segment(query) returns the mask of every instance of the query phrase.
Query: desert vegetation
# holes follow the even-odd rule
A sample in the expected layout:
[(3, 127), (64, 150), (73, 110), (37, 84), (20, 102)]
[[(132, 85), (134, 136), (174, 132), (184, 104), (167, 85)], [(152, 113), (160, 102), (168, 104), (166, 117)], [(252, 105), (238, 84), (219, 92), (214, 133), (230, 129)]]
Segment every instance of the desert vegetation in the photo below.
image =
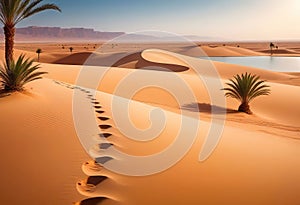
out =
[(269, 85), (266, 85), (264, 80), (260, 80), (260, 77), (249, 73), (245, 73), (240, 75), (239, 74), (235, 75), (232, 79), (228, 80), (231, 82), (225, 84), (229, 87), (222, 89), (226, 91), (225, 96), (228, 97), (234, 98), (240, 101), (241, 103), (238, 109), (238, 111), (247, 113), (248, 114), (252, 114), (249, 103), (256, 98), (263, 95), (269, 95), (270, 93)]
[[(16, 90), (22, 90), (23, 86), (27, 83), (41, 78), (41, 76), (45, 72), (36, 72), (40, 66), (37, 65), (33, 66), (33, 61), (27, 58), (23, 55), (19, 56), (16, 62), (14, 60), (14, 44), (15, 28), (18, 23), (27, 18), (31, 16), (46, 10), (51, 10), (62, 11), (54, 4), (44, 4), (40, 5), (43, 0), (0, 0), (0, 22), (4, 25), (5, 47), (5, 63), (2, 67), (0, 73), (1, 81), (3, 84), (5, 90), (13, 91)], [(41, 52), (41, 48), (36, 51), (38, 54), (38, 59)]]

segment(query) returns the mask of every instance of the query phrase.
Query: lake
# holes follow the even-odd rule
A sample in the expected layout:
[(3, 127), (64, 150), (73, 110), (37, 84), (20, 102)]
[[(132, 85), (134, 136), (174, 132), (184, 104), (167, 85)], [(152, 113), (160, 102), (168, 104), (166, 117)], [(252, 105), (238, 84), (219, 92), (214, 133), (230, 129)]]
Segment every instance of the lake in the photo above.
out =
[(246, 66), (260, 68), (273, 71), (282, 72), (300, 72), (300, 57), (284, 57), (258, 56), (253, 56), (249, 57), (206, 57), (203, 59), (210, 59), (214, 61), (218, 61), (232, 64), (236, 64)]

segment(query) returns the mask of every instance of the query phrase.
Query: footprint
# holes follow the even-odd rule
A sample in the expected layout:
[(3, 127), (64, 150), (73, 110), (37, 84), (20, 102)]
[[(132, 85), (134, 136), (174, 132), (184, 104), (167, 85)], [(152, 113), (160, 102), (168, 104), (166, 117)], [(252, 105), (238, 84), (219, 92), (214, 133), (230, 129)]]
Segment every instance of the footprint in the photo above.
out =
[(114, 145), (111, 143), (100, 143), (99, 146), (100, 149), (107, 149), (112, 146)]
[(106, 111), (99, 110), (95, 112), (98, 112), (96, 113), (102, 114)]
[(96, 186), (98, 185), (107, 179), (109, 178), (106, 176), (89, 176), (87, 180), (87, 184)]
[(110, 125), (100, 125), (98, 126), (102, 129), (108, 129), (113, 127)]
[(112, 134), (110, 133), (102, 133), (98, 135), (101, 137), (106, 138), (108, 138), (112, 136)]
[(105, 117), (98, 117), (98, 119), (100, 119), (102, 121), (106, 121), (110, 119), (111, 118)]
[(99, 102), (95, 101), (97, 102), (92, 102), (92, 104), (99, 105), (101, 103)]
[(99, 157), (95, 159), (96, 162), (100, 164), (104, 164), (111, 160), (113, 160), (113, 158), (108, 156), (102, 156), (104, 157)]

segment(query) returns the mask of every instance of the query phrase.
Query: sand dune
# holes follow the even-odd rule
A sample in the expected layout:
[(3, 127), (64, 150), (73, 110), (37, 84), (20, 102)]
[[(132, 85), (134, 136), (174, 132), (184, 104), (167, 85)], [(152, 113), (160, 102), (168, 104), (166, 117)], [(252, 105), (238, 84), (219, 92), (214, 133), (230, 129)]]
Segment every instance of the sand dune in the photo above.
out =
[(215, 47), (207, 46), (203, 46), (201, 47), (208, 56), (259, 56), (263, 54), (261, 53), (244, 48), (240, 48), (228, 46), (219, 46)]
[[(49, 72), (45, 79), (28, 84), (26, 92), (0, 97), (2, 149), (0, 151), (3, 168), (1, 180), (4, 185), (0, 190), (2, 202), (6, 204), (50, 204), (69, 204), (94, 205), (99, 203), (108, 205), (119, 204), (125, 205), (142, 204), (269, 204), (295, 204), (299, 202), (298, 195), (300, 180), (299, 174), (300, 168), (299, 153), (300, 140), (299, 114), (300, 94), (299, 78), (298, 74), (279, 73), (253, 68), (197, 59), (174, 53), (156, 49), (148, 49), (141, 53), (124, 58), (117, 63), (117, 67), (85, 66), (91, 76), (101, 72), (106, 74), (94, 93), (93, 78), (80, 87), (74, 85), (83, 66), (75, 65), (60, 65), (41, 63), (42, 69)], [(221, 140), (212, 156), (203, 162), (198, 162), (199, 154), (211, 125), (211, 101), (207, 89), (187, 62), (193, 62), (193, 66), (199, 66), (201, 75), (214, 78), (207, 70), (209, 66), (215, 66), (220, 76), (220, 81), (223, 85), (232, 75), (246, 71), (257, 74), (269, 81), (272, 91), (270, 96), (258, 98), (251, 105), (255, 114), (251, 116), (233, 111), (239, 106), (235, 100), (227, 99), (227, 107), (221, 107), (219, 115), (226, 112), (226, 122)], [(151, 79), (156, 79), (160, 82), (168, 82), (172, 74), (184, 80), (195, 94), (196, 101), (185, 100), (181, 104), (167, 91), (153, 87), (142, 89), (133, 96), (129, 108), (129, 114), (134, 125), (141, 130), (151, 126), (148, 114), (158, 107), (164, 111), (166, 118), (166, 127), (156, 138), (148, 142), (137, 142), (125, 136), (116, 123), (117, 118), (112, 111), (112, 103), (116, 89), (124, 77), (136, 74)], [(199, 123), (199, 131), (196, 135), (196, 140), (191, 149), (179, 163), (162, 173), (144, 177), (130, 177), (114, 173), (105, 168), (116, 162), (123, 162), (113, 149), (137, 156), (155, 154), (168, 147), (180, 129), (181, 111)], [(84, 118), (81, 122), (92, 141), (97, 139), (92, 152), (99, 157), (94, 159), (87, 155), (77, 137), (72, 116), (72, 100), (74, 92), (81, 96), (87, 111), (93, 113), (94, 124), (85, 124)], [(81, 61), (90, 53), (79, 52), (67, 57), (44, 53), (49, 62), (52, 58), (60, 59), (62, 63), (75, 63)], [(224, 52), (231, 55), (250, 55), (248, 51), (240, 48), (206, 48), (211, 52), (220, 55)], [(132, 69), (144, 65), (165, 67), (177, 72), (166, 72), (159, 70)], [(127, 93), (120, 92), (118, 99), (126, 101)], [(135, 86), (136, 81), (125, 84), (128, 89)], [(23, 190), (15, 197), (16, 190)], [(94, 160), (103, 163), (97, 165)], [(37, 55), (31, 51), (32, 56)]]
[(79, 65), (83, 65), (88, 58), (92, 53), (90, 52), (82, 52), (78, 53), (75, 53), (59, 59), (52, 62), (55, 64), (66, 64)]
[[(42, 51), (42, 52), (40, 55), (40, 62), (47, 63), (52, 63), (56, 61), (61, 58), (65, 58), (70, 55), (68, 54), (70, 53), (62, 53), (48, 52)], [(26, 54), (26, 57), (33, 59), (36, 62), (38, 57), (36, 52), (34, 51), (23, 50), (15, 49), (14, 52), (14, 58), (16, 59), (22, 54)], [(0, 51), (1, 61), (4, 61), (4, 52), (1, 48)], [(71, 63), (71, 61), (69, 61), (67, 62)]]
[(154, 62), (146, 58), (144, 58), (144, 52), (140, 52), (142, 53), (135, 53), (125, 57), (119, 60), (111, 66), (113, 67), (132, 68), (136, 69), (140, 69), (168, 71), (180, 72), (188, 70), (188, 67), (178, 64), (171, 62), (166, 62), (154, 61)]
[[(87, 173), (93, 175), (106, 176), (119, 182), (126, 185), (126, 189), (116, 190), (111, 190), (113, 186), (122, 187), (111, 182), (98, 184), (93, 192), (80, 192), (88, 197), (103, 196), (109, 190), (112, 198), (118, 196), (116, 201), (103, 201), (103, 204), (115, 204), (119, 203), (124, 204), (176, 204), (180, 203), (197, 204), (201, 203), (212, 204), (222, 203), (241, 204), (280, 204), (284, 203), (291, 204), (298, 199), (294, 182), (300, 180), (298, 176), (299, 162), (295, 153), (298, 149), (299, 143), (293, 139), (267, 134), (261, 131), (245, 131), (245, 129), (237, 128), (230, 126), (226, 126), (222, 139), (216, 151), (211, 158), (202, 163), (197, 162), (197, 157), (205, 136), (209, 128), (209, 123), (201, 122), (201, 128), (197, 140), (192, 149), (186, 157), (175, 166), (163, 173), (147, 177), (135, 178), (117, 175), (104, 169), (95, 170), (91, 173), (86, 171), (88, 167), (83, 166), (83, 170)], [(116, 134), (119, 143), (123, 144), (123, 147), (118, 147), (118, 149), (124, 152), (136, 155), (154, 153), (166, 146), (172, 141), (176, 130), (174, 124), (180, 116), (166, 111), (166, 115), (171, 115), (173, 120), (169, 122), (164, 131), (159, 138), (146, 144), (134, 142), (129, 140), (120, 133)], [(132, 118), (135, 123), (140, 122), (137, 126), (143, 129), (145, 122), (147, 125), (148, 111), (144, 112), (132, 112)], [(112, 115), (110, 108), (112, 96), (102, 93), (98, 93), (97, 98), (101, 100), (101, 105), (106, 108), (106, 115)], [(137, 105), (130, 106), (134, 110), (141, 106), (145, 109), (154, 109), (150, 106), (143, 106), (141, 103), (131, 102)], [(283, 199), (279, 193), (284, 194), (285, 198)], [(185, 188), (179, 190), (178, 185)], [(249, 197), (250, 193), (256, 197)], [(245, 121), (247, 116), (243, 115)], [(283, 189), (281, 183), (285, 184)], [(147, 200), (149, 196), (152, 200)], [(151, 196), (147, 194), (151, 192)], [(216, 199), (215, 195), (219, 195)]]
[[(274, 99), (270, 96), (261, 98), (264, 103), (253, 103), (253, 110), (259, 109), (265, 114), (259, 115), (264, 117), (267, 110), (263, 110), (269, 106), (274, 107), (274, 109), (270, 109), (269, 114), (281, 112), (281, 116), (286, 112), (286, 116), (280, 118), (283, 119), (288, 118), (291, 113), (294, 117), (290, 117), (290, 123), (286, 120), (280, 120), (281, 122), (285, 121), (285, 123), (295, 125), (299, 112), (291, 112), (291, 110), (275, 109), (279, 107), (287, 107), (296, 108), (296, 104), (299, 103), (298, 100), (295, 100), (295, 105), (291, 106), (287, 103), (279, 100), (283, 89), (289, 90), (285, 95), (290, 96), (297, 95), (300, 87), (279, 85), (285, 83), (299, 86), (298, 82), (293, 80), (293, 76), (289, 74), (279, 73), (264, 70), (260, 69), (222, 63), (214, 62), (213, 63), (219, 73), (223, 83), (237, 73), (247, 72), (254, 73), (261, 76), (261, 77), (269, 82), (272, 82), (271, 86), (273, 91), (271, 96), (274, 95)], [(163, 90), (156, 88), (148, 88), (136, 94), (132, 99), (142, 102), (149, 103), (153, 105), (159, 106), (165, 109), (170, 109), (177, 113), (181, 106), (189, 106), (193, 110), (194, 102), (190, 102), (190, 105), (179, 105), (173, 97)], [(90, 68), (96, 71), (101, 69), (101, 72), (106, 72), (104, 77), (99, 85), (98, 89), (104, 92), (113, 93), (120, 80), (125, 76), (136, 72), (130, 69), (118, 68), (108, 68), (110, 69), (104, 68)], [(195, 93), (197, 98), (200, 103), (211, 103), (205, 87), (199, 78), (194, 75), (192, 71), (186, 71), (185, 73), (176, 73), (188, 83)], [(80, 67), (73, 66), (67, 67), (52, 65), (47, 65), (47, 70), (49, 73), (49, 77), (64, 81), (71, 83), (75, 83), (75, 77), (79, 72)], [(169, 59), (165, 52), (161, 52), (159, 63), (169, 63), (174, 60), (174, 57)], [(150, 57), (153, 57), (150, 52), (154, 52), (156, 56), (161, 51), (157, 50), (148, 50), (143, 53), (143, 56), (148, 60), (154, 60)], [(162, 80), (170, 75), (166, 72), (154, 71), (146, 71), (154, 75), (160, 76)], [(211, 66), (211, 63), (206, 60), (196, 59), (200, 67)], [(237, 103), (233, 100), (228, 99), (227, 103), (230, 109), (236, 109)], [(177, 55), (173, 55), (179, 58), (183, 56), (175, 54)], [(274, 122), (279, 120), (274, 118)], [(262, 108), (257, 107), (262, 105)], [(234, 121), (240, 121), (238, 119)], [(205, 75), (205, 70), (203, 71)]]
[[(208, 56), (261, 56), (270, 55), (270, 50), (269, 48), (261, 49), (253, 49), (237, 47), (229, 46), (223, 46), (219, 45), (221, 46), (203, 46), (201, 47), (205, 52)], [(282, 56), (299, 56), (299, 51), (296, 50), (298, 49), (280, 48), (282, 49), (273, 49), (273, 55)]]
[(71, 102), (72, 91), (57, 85), (50, 80), (45, 79), (31, 84), (27, 87), (28, 92), (22, 93), (16, 93), (0, 99), (1, 105), (1, 116), (0, 120), (1, 126), (2, 145), (1, 152), (1, 161), (3, 164), (1, 172), (1, 182), (4, 184), (1, 187), (1, 203), (6, 204), (43, 204), (47, 205), (60, 204), (70, 204), (74, 201), (78, 201), (84, 198), (78, 194), (76, 187), (76, 180), (80, 179), (83, 175), (81, 169), (81, 163), (89, 158), (83, 150), (75, 133), (72, 116)]

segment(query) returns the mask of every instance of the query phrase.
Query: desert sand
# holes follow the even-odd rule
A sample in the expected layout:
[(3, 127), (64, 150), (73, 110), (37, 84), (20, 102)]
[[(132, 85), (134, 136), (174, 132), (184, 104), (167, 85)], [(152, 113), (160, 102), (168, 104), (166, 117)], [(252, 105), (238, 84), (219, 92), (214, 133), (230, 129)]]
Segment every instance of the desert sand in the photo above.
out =
[[(87, 82), (84, 86), (79, 87), (75, 84), (84, 62), (99, 44), (66, 44), (63, 50), (61, 44), (32, 44), (29, 50), (28, 44), (17, 44), (15, 54), (24, 53), (36, 59), (35, 49), (39, 47), (45, 51), (41, 54), (41, 69), (48, 72), (44, 79), (28, 84), (25, 92), (8, 95), (1, 94), (0, 101), (2, 147), (0, 149), (2, 168), (0, 197), (3, 204), (15, 205), (19, 204), (44, 205), (87, 204), (91, 205), (102, 204), (113, 205), (158, 204), (162, 205), (181, 204), (195, 205), (200, 204), (300, 204), (298, 193), (300, 186), (300, 125), (300, 75), (296, 73), (282, 73), (247, 67), (197, 59), (193, 47), (185, 50), (169, 48), (170, 52), (158, 49), (150, 49), (152, 45), (147, 45), (144, 51), (134, 56), (124, 57), (111, 68), (106, 65), (96, 67), (90, 66), (91, 73), (98, 71), (107, 72), (95, 92), (87, 93), (94, 87)], [(153, 154), (165, 149), (173, 141), (180, 126), (181, 112), (199, 122), (199, 131), (189, 152), (174, 166), (161, 173), (140, 177), (131, 177), (112, 172), (97, 163), (86, 153), (77, 136), (72, 115), (72, 100), (74, 92), (80, 92), (89, 111), (93, 112), (97, 123), (103, 127), (86, 131), (95, 135), (106, 132), (108, 141), (117, 149), (130, 155), (141, 156)], [(271, 85), (271, 95), (258, 98), (251, 103), (252, 115), (235, 112), (239, 103), (232, 99), (226, 99), (227, 106), (221, 108), (226, 115), (225, 125), (220, 142), (210, 157), (203, 162), (199, 162), (198, 157), (210, 128), (212, 119), (210, 98), (206, 88), (186, 62), (189, 58), (200, 67), (206, 77), (211, 77), (205, 70), (206, 66), (214, 66), (219, 73), (220, 81), (223, 85), (235, 74), (247, 71), (259, 75)], [(168, 69), (184, 80), (195, 93), (196, 101), (179, 104), (174, 97), (162, 89), (150, 87), (137, 92), (130, 100), (129, 114), (133, 124), (141, 130), (150, 126), (149, 113), (157, 107), (164, 111), (166, 118), (166, 126), (158, 137), (148, 142), (139, 142), (128, 139), (119, 129), (115, 121), (112, 110), (112, 102), (118, 85), (125, 76), (137, 73), (147, 76), (153, 76), (163, 81), (172, 73), (157, 69), (151, 70), (135, 69), (147, 66), (162, 67)], [(237, 49), (236, 44), (224, 45), (209, 44), (200, 46), (210, 56), (233, 56), (266, 55), (267, 47), (263, 44), (241, 44)], [(274, 55), (300, 55), (299, 45), (285, 44), (281, 46), (283, 51)], [(109, 145), (102, 145), (107, 156), (114, 153)], [(97, 59), (107, 59), (110, 55), (99, 53)], [(75, 48), (72, 54), (67, 48), (71, 46)], [(120, 93), (119, 97), (126, 98), (125, 94)]]
[[(201, 47), (207, 56), (266, 56), (270, 55), (269, 42), (259, 42), (261, 43), (253, 42), (247, 43), (243, 42), (227, 43), (204, 43), (192, 44), (195, 45), (185, 49), (186, 43), (166, 45), (166, 44), (161, 45), (153, 42), (140, 44), (136, 43), (125, 43), (117, 45), (111, 45), (107, 43), (92, 42), (90, 43), (80, 43), (76, 42), (72, 43), (53, 43), (17, 43), (15, 46), (16, 49), (15, 54), (24, 53), (33, 58), (37, 59), (37, 54), (35, 53), (38, 48), (42, 49), (40, 61), (44, 63), (74, 64), (79, 65), (83, 64), (90, 54), (98, 50), (103, 46), (111, 46), (111, 52), (118, 52), (122, 49), (129, 51), (139, 48), (143, 50), (154, 47), (163, 49), (168, 48), (169, 51), (179, 52), (186, 55), (198, 57), (199, 52), (195, 52), (197, 47)], [(274, 56), (300, 56), (300, 42), (280, 42), (275, 44), (279, 47), (273, 49)], [(4, 45), (0, 45), (1, 55), (4, 49)], [(69, 49), (71, 46), (73, 49), (72, 54)], [(105, 50), (108, 51), (107, 47)]]

